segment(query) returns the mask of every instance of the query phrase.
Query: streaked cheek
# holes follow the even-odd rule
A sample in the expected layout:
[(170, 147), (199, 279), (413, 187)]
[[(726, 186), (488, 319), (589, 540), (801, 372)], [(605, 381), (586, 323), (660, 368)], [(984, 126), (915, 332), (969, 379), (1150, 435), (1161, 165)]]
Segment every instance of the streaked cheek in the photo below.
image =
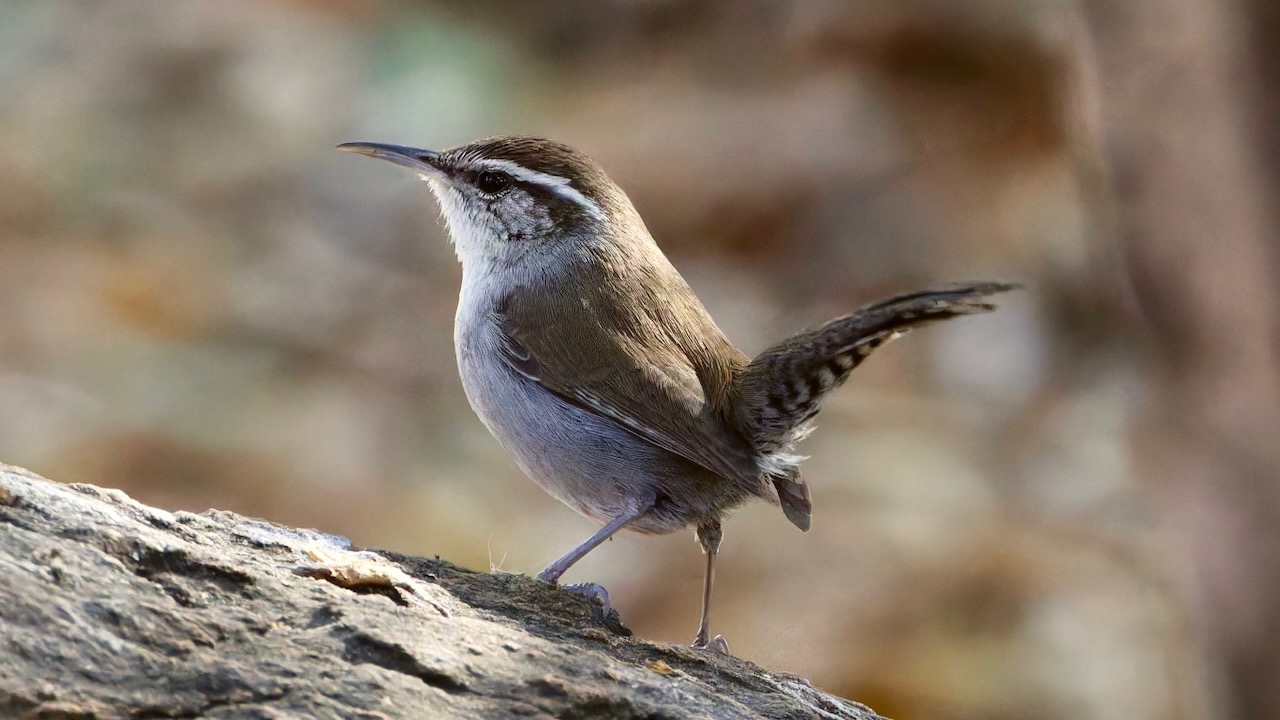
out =
[(507, 234), (513, 236), (543, 235), (551, 230), (553, 224), (546, 208), (529, 195), (524, 193), (513, 193), (504, 200), (503, 206), (498, 214), (503, 220)]

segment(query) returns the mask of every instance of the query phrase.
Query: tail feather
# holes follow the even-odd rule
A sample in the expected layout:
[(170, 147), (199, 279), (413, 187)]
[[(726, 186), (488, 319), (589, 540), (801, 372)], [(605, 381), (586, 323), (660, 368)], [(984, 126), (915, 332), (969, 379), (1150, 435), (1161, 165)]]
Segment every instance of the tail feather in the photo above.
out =
[(770, 477), (776, 489), (780, 505), (787, 519), (802, 531), (809, 531), (812, 508), (810, 493), (807, 483), (800, 477), (798, 469), (793, 468), (787, 473)]
[(765, 455), (786, 450), (819, 409), (826, 395), (845, 381), (852, 370), (876, 348), (920, 325), (961, 316), (992, 311), (996, 307), (989, 296), (1019, 287), (1008, 283), (984, 282), (902, 294), (863, 307), (850, 314), (831, 321), (816, 329), (793, 336), (769, 348), (752, 361), (739, 379), (739, 424), (758, 450)]

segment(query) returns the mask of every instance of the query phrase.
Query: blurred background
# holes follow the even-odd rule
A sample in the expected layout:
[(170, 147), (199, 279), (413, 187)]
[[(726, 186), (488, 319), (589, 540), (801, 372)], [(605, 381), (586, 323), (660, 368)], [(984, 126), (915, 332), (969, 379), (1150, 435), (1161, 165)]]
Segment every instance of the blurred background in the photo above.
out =
[[(357, 544), (445, 558), (471, 568), (533, 573), (595, 530), (521, 476), (469, 410), (456, 375), (451, 338), (459, 271), (426, 188), (395, 167), (333, 152), (339, 141), (372, 140), (439, 148), (502, 132), (551, 136), (589, 152), (630, 194), (660, 243), (730, 335), (746, 352), (892, 292), (959, 279), (1010, 279), (1027, 284), (994, 314), (924, 329), (879, 351), (824, 410), (805, 465), (816, 503), (812, 531), (802, 535), (765, 504), (744, 508), (726, 524), (715, 623), (739, 655), (901, 718), (1280, 718), (1280, 405), (1277, 401), (1276, 197), (1280, 176), (1280, 8), (1271, 0), (865, 0), (855, 3), (654, 0), (545, 2), (362, 0), (189, 0), (179, 3), (0, 0), (0, 459), (62, 481), (106, 484), (168, 509), (220, 508), (350, 536)], [(566, 579), (602, 582), (628, 625), (644, 638), (688, 643), (696, 626), (702, 559), (691, 532), (657, 539), (623, 535), (590, 555)]]

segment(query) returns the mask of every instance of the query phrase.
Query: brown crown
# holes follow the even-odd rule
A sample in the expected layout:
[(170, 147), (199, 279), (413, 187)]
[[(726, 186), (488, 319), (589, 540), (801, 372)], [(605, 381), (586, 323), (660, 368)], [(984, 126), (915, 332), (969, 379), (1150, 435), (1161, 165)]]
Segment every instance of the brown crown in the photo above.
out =
[(569, 179), (573, 187), (588, 197), (598, 201), (611, 197), (616, 187), (600, 166), (583, 153), (563, 143), (541, 138), (521, 136), (500, 136), (480, 140), (446, 151), (446, 155), (457, 161), (485, 159), (497, 159), (509, 161), (527, 169)]

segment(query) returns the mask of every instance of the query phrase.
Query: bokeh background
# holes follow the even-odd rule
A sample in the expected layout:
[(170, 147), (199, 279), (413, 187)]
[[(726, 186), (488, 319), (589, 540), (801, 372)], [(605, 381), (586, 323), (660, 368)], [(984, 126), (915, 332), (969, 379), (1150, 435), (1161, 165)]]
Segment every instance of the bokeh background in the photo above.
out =
[[(1015, 279), (1028, 285), (997, 313), (919, 331), (878, 352), (824, 410), (805, 467), (816, 497), (813, 531), (802, 535), (764, 504), (742, 510), (726, 525), (715, 620), (737, 654), (903, 718), (1280, 718), (1280, 405), (1277, 401), (1276, 199), (1280, 181), (1280, 11), (1272, 0), (864, 0), (860, 3), (651, 0), (412, 2), (408, 0), (0, 1), (0, 459), (60, 480), (106, 484), (168, 509), (222, 508), (350, 536), (357, 544), (443, 557), (472, 568), (532, 573), (595, 530), (522, 477), (470, 412), (456, 376), (450, 333), (460, 273), (425, 187), (391, 166), (331, 151), (339, 141), (374, 140), (441, 148), (497, 132), (548, 135), (586, 150), (630, 193), (658, 240), (732, 338), (747, 351), (889, 293), (962, 278)], [(695, 629), (702, 558), (690, 532), (665, 538), (620, 537), (594, 553), (567, 578), (604, 583), (629, 626), (646, 638), (687, 643)]]

